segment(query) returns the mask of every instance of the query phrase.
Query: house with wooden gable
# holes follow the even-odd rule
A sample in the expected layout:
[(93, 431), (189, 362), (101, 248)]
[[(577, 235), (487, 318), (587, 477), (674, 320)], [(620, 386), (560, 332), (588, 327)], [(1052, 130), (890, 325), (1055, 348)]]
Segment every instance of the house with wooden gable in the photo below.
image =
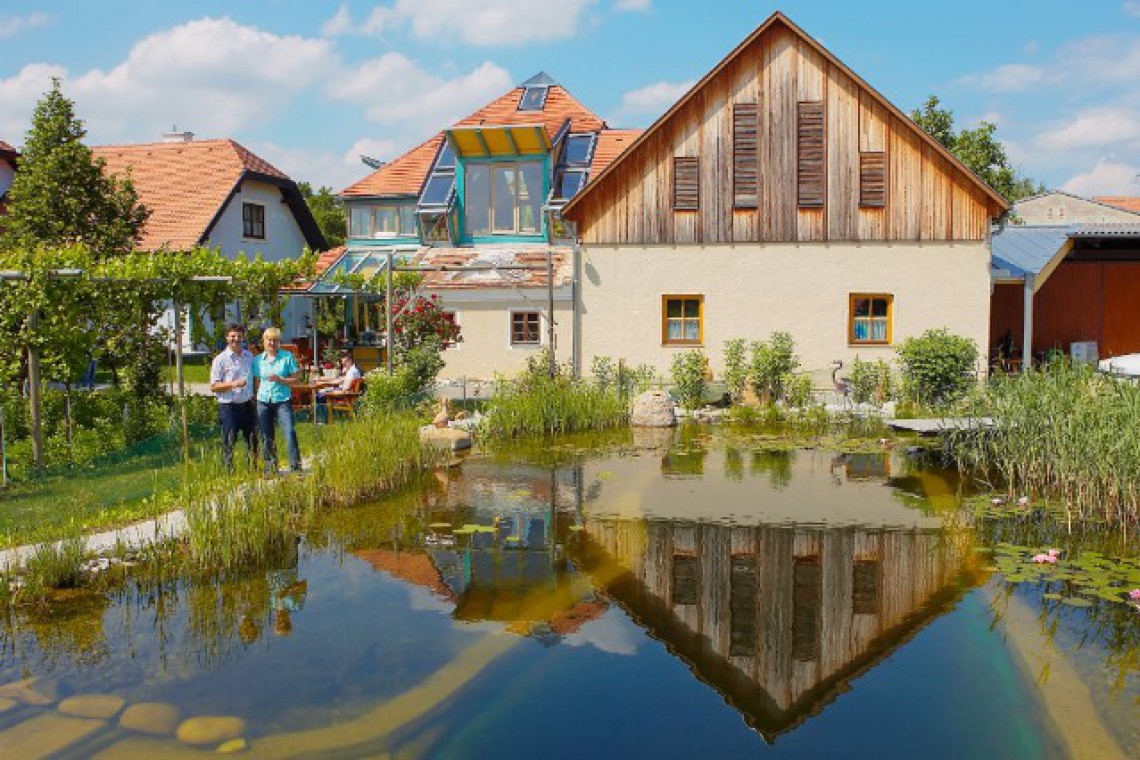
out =
[[(294, 180), (232, 139), (195, 140), (191, 132), (167, 134), (166, 142), (94, 147), (91, 152), (105, 162), (105, 172), (130, 177), (141, 203), (151, 211), (138, 242), (139, 250), (188, 249), (199, 246), (216, 247), (227, 257), (262, 255), (265, 260), (277, 261), (301, 256), (304, 249), (325, 250), (325, 241)], [(286, 338), (305, 334), (307, 307), (292, 301), (285, 308), (283, 331)]]
[(775, 12), (562, 208), (562, 215), (579, 237), (577, 355), (586, 363), (595, 355), (619, 356), (666, 370), (677, 351), (694, 348), (707, 350), (714, 370), (722, 365), (722, 345), (731, 338), (763, 339), (777, 329), (792, 333), (804, 369), (822, 371), (834, 360), (888, 358), (899, 342), (931, 328), (945, 328), (988, 345), (991, 225), (1010, 205), (859, 76), (785, 16)]
[[(445, 377), (491, 378), (496, 372), (514, 373), (553, 338), (560, 357), (569, 358), (572, 345), (574, 244), (555, 212), (634, 141), (638, 131), (611, 129), (547, 74), (541, 72), (340, 192), (348, 214), (348, 241), (339, 259), (323, 264), (324, 274), (313, 286), (314, 292), (337, 293), (329, 281), (336, 272), (376, 273), (391, 255), (394, 265), (415, 266), (425, 273), (419, 292), (436, 294), (462, 330), (462, 342), (445, 350)], [(349, 308), (356, 335), (375, 332), (378, 315), (362, 300)], [(553, 300), (553, 329), (547, 317)]]
[[(0, 218), (7, 214), (7, 196), (13, 182), (16, 169), (16, 163), (20, 155), (14, 147), (4, 141), (0, 141)], [(2, 220), (0, 220), (0, 226), (2, 226)]]

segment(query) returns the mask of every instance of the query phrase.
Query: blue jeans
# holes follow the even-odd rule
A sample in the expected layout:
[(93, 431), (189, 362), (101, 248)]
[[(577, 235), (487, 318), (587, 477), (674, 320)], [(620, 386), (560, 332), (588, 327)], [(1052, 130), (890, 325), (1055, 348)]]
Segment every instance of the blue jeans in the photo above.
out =
[(233, 453), (239, 432), (246, 444), (247, 450), (247, 460), (255, 463), (258, 451), (256, 411), (253, 399), (247, 402), (238, 404), (221, 402), (218, 406), (222, 435), (222, 445), (223, 463), (227, 470), (233, 470)]
[(302, 468), (291, 403), (289, 400), (280, 402), (257, 402), (257, 421), (262, 441), (264, 463), (267, 471), (277, 471), (277, 457), (275, 443), (275, 424), (280, 425), (282, 434), (287, 441), (290, 470), (298, 471)]

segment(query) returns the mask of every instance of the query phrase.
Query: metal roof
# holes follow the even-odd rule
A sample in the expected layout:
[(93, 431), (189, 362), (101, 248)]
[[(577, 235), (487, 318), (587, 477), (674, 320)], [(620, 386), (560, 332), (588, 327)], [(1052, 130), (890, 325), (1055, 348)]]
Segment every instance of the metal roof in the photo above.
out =
[(1066, 243), (1073, 227), (1041, 226), (1017, 226), (1009, 225), (994, 232), (991, 237), (992, 265), (992, 274), (997, 278), (1006, 278), (1023, 279), (1027, 273), (1034, 276), (1041, 272)]
[(1121, 238), (1140, 237), (1140, 223), (1134, 222), (1117, 222), (1111, 223), (1103, 222), (1101, 223), (1085, 223), (1077, 225), (1069, 231), (1069, 236), (1073, 238), (1104, 237)]

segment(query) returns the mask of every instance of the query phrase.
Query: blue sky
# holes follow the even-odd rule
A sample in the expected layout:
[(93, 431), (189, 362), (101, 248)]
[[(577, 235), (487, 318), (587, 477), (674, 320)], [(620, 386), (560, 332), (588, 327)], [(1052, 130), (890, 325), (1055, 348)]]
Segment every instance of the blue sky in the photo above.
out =
[(385, 2), (293, 0), (194, 1), (126, 0), (5, 0), (0, 6), (0, 140), (21, 145), (33, 106), (53, 74), (62, 77), (94, 144), (153, 141), (174, 125), (203, 137), (233, 137), (300, 180), (341, 188), (367, 174), (358, 154), (389, 159), (542, 69), (615, 127), (645, 127), (774, 10), (781, 10), (907, 113), (934, 92), (953, 110), (960, 126), (995, 120), (1017, 167), (1048, 185), (1084, 194), (1140, 194), (1140, 0), (959, 1), (950, 5), (896, 0), (753, 2), (741, 0), (389, 0)]

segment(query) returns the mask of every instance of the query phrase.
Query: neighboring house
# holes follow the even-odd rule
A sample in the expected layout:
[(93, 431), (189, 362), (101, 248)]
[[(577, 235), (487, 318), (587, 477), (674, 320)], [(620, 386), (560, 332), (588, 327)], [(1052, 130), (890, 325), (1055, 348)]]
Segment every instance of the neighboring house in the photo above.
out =
[(1112, 206), (1135, 213), (1140, 213), (1140, 196), (1095, 196), (1094, 201)]
[[(630, 144), (638, 132), (611, 129), (547, 75), (540, 73), (339, 193), (349, 218), (348, 240), (342, 258), (326, 265), (323, 283), (314, 284), (313, 293), (337, 291), (326, 283), (338, 271), (375, 272), (391, 251), (397, 263), (436, 268), (426, 273), (421, 292), (435, 293), (462, 328), (462, 342), (444, 351), (444, 377), (490, 378), (495, 372), (515, 373), (549, 341), (547, 257), (553, 259), (555, 341), (560, 360), (569, 360), (572, 343), (573, 312), (572, 279), (573, 243), (553, 213)], [(378, 328), (362, 300), (350, 308), (354, 332), (365, 336)]]
[[(93, 147), (94, 156), (103, 159), (108, 173), (130, 178), (141, 202), (151, 213), (138, 242), (139, 250), (188, 249), (198, 246), (216, 247), (230, 259), (241, 253), (274, 261), (299, 257), (306, 247), (319, 252), (325, 248), (324, 239), (294, 180), (234, 141), (229, 139), (195, 140), (190, 132), (169, 134), (167, 142), (144, 144)], [(306, 305), (291, 301), (286, 308), (283, 330), (287, 339), (305, 334)]]
[(1041, 358), (1047, 351), (1061, 351), (1084, 361), (1140, 352), (1140, 215), (1132, 214), (1133, 222), (1082, 223), (1065, 226), (1005, 225), (992, 235), (993, 286), (990, 337), (992, 347), (1024, 364), (1028, 358)]
[(945, 328), (988, 345), (990, 224), (1008, 210), (1009, 204), (875, 90), (780, 13), (773, 14), (562, 209), (580, 237), (578, 355), (585, 366), (597, 354), (650, 363), (665, 372), (678, 352), (700, 347), (709, 354), (714, 371), (721, 371), (725, 341), (735, 338), (764, 339), (777, 329), (792, 333), (803, 369), (823, 373), (834, 360), (891, 358), (898, 343), (931, 328)]
[(1015, 202), (1010, 214), (1016, 224), (1032, 226), (1065, 226), (1084, 223), (1116, 223), (1140, 222), (1140, 202), (1134, 210), (1114, 203), (1113, 200), (1130, 200), (1126, 199), (1097, 198), (1092, 200), (1061, 191), (1053, 190), (1026, 198)]
[(0, 140), (0, 228), (4, 227), (2, 217), (7, 214), (8, 192), (12, 185), (19, 153), (10, 144)]

